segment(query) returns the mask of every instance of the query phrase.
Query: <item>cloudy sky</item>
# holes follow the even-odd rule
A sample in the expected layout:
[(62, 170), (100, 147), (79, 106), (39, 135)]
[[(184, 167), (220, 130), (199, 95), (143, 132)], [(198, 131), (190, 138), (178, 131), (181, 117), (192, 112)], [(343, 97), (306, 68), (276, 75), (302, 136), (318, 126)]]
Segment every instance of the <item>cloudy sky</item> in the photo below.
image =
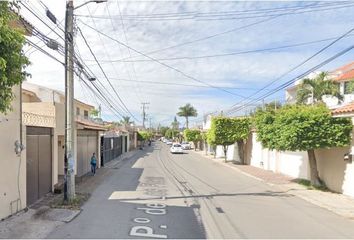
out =
[[(199, 122), (204, 113), (216, 111), (227, 111), (231, 106), (244, 103), (259, 104), (269, 91), (298, 76), (353, 44), (353, 32), (293, 71), (287, 72), (354, 27), (354, 2), (266, 1), (126, 1), (109, 0), (105, 3), (90, 3), (75, 10), (76, 33), (75, 38), (75, 52), (85, 64), (87, 70), (97, 77), (96, 84), (115, 108), (113, 112), (108, 105), (93, 95), (79, 78), (75, 78), (75, 94), (78, 99), (97, 106), (102, 104), (103, 116), (106, 120), (118, 120), (118, 114), (129, 115), (122, 105), (122, 101), (134, 117), (134, 121), (141, 124), (141, 102), (149, 102), (148, 114), (155, 126), (159, 123), (169, 126), (180, 106), (190, 102), (197, 110), (200, 116), (194, 120)], [(21, 14), (41, 32), (62, 44), (66, 1), (62, 0), (22, 1)], [(28, 70), (33, 75), (27, 81), (64, 91), (64, 69), (62, 65), (31, 46), (25, 49), (32, 63)], [(354, 51), (350, 51), (319, 69), (329, 71), (354, 60)], [(36, 37), (28, 38), (62, 62), (63, 56), (45, 46), (43, 42)], [(283, 101), (285, 93), (281, 90), (265, 98), (265, 102), (274, 100)], [(58, 25), (53, 24), (45, 15), (46, 6), (57, 17)], [(80, 29), (103, 70), (103, 73), (83, 40)], [(75, 0), (73, 5), (78, 6), (86, 1)], [(234, 114), (243, 114), (249, 109), (241, 109)], [(185, 119), (177, 118), (183, 126)]]

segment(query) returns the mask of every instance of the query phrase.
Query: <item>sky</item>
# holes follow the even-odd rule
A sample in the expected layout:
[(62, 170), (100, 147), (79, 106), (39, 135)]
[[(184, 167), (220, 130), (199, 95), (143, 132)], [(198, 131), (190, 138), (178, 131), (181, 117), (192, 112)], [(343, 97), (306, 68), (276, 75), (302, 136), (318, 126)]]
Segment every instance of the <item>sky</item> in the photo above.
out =
[[(112, 111), (109, 106), (95, 97), (79, 78), (75, 77), (75, 98), (98, 107), (101, 103), (103, 119), (110, 121), (119, 121), (120, 115), (129, 116), (140, 126), (142, 121), (141, 102), (149, 102), (147, 113), (154, 126), (161, 125), (169, 126), (180, 107), (188, 103), (192, 104), (198, 111), (198, 117), (190, 119), (192, 125), (201, 121), (204, 114), (217, 111), (227, 112), (230, 107), (248, 103), (249, 107), (240, 109), (232, 114), (239, 115), (245, 114), (255, 105), (275, 100), (284, 101), (285, 93), (284, 89), (264, 98), (269, 91), (299, 76), (329, 58), (353, 44), (354, 31), (293, 71), (289, 71), (354, 27), (354, 2), (325, 1), (321, 2), (301, 1), (138, 1), (123, 1), (109, 0), (105, 3), (90, 3), (75, 10), (75, 51), (96, 78), (96, 83), (116, 110)], [(20, 13), (42, 33), (64, 45), (63, 36), (66, 0), (28, 0), (22, 2)], [(32, 75), (27, 81), (58, 90), (64, 90), (64, 66), (29, 45), (24, 50), (32, 63), (28, 70)], [(330, 71), (354, 60), (354, 49), (320, 68), (321, 71)], [(56, 51), (48, 48), (36, 36), (28, 38), (62, 62), (65, 58)], [(52, 23), (45, 15), (46, 7), (56, 16), (58, 24)], [(80, 29), (103, 71), (98, 65), (81, 35)], [(73, 5), (78, 6), (86, 1), (75, 0)], [(185, 123), (184, 118), (176, 117), (183, 127)], [(122, 101), (129, 111), (123, 110)], [(299, 44), (295, 47), (283, 47)]]

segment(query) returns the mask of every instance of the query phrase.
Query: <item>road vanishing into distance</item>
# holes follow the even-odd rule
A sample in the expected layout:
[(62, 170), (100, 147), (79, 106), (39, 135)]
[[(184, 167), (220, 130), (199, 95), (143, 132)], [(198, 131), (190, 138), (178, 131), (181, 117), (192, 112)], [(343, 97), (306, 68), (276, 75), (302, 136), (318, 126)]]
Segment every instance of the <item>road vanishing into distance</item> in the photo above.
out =
[(179, 155), (174, 155), (169, 152), (169, 147), (163, 143), (157, 142), (117, 165), (112, 165), (104, 181), (95, 189), (90, 198), (83, 207), (82, 213), (71, 222), (60, 227), (50, 234), (47, 238), (153, 238), (157, 239), (176, 238), (304, 238), (354, 238), (354, 221), (344, 218), (280, 190), (275, 186), (271, 186), (243, 174), (233, 169), (206, 158), (191, 150)]

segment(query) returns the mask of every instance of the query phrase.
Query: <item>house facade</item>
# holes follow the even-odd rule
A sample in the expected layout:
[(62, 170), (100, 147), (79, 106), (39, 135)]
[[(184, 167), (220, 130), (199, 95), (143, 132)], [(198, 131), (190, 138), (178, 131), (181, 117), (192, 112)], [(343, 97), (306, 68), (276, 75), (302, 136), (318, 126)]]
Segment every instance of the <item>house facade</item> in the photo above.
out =
[[(0, 169), (0, 220), (12, 215), (26, 208), (26, 155), (25, 146), (26, 130), (22, 123), (21, 85), (17, 85), (12, 88), (12, 91), (14, 98), (11, 104), (12, 109), (6, 114), (0, 113), (0, 150), (2, 167)], [(10, 27), (19, 29), (27, 36), (32, 36), (32, 25), (24, 20), (22, 17), (21, 19), (10, 22)]]
[[(354, 196), (354, 191), (353, 187), (354, 181), (354, 164), (350, 161), (345, 160), (344, 155), (350, 152), (354, 154), (354, 140), (352, 140), (351, 146), (325, 149), (316, 149), (315, 153), (318, 160), (317, 164), (320, 177), (324, 180), (328, 188), (336, 192), (345, 194), (350, 196)], [(253, 132), (251, 142), (252, 142), (250, 158), (247, 160), (250, 165), (268, 170), (285, 174), (297, 178), (310, 179), (310, 172), (307, 152), (303, 151), (292, 152), (288, 151), (283, 152), (270, 150), (262, 147), (261, 143), (257, 141), (257, 133)], [(353, 119), (354, 115), (354, 94), (349, 87), (349, 82), (354, 80), (354, 62), (328, 72), (328, 78), (338, 83), (340, 92), (344, 96), (343, 101), (339, 102), (337, 98), (330, 96), (324, 96), (322, 99), (331, 110), (334, 117), (349, 117)], [(287, 88), (285, 94), (287, 103), (292, 104), (296, 103), (296, 94), (299, 86), (302, 82), (302, 79), (295, 82), (294, 86)], [(315, 78), (320, 72), (314, 72), (306, 77), (311, 79)], [(312, 99), (308, 98), (307, 104), (312, 104)], [(354, 131), (351, 135), (354, 136)]]
[[(47, 193), (54, 190), (55, 186), (62, 182), (64, 173), (65, 115), (65, 97), (63, 93), (37, 85), (26, 82), (24, 82), (22, 93), (23, 122), (26, 127), (27, 132), (26, 137), (28, 147), (27, 148), (27, 204), (30, 205)], [(75, 129), (74, 140), (75, 150), (74, 154), (75, 162), (75, 172), (77, 179), (90, 172), (90, 159), (92, 153), (96, 153), (99, 164), (100, 162), (100, 137), (105, 130), (101, 124), (95, 122), (90, 118), (89, 113), (95, 108), (76, 99), (74, 103), (75, 109)]]
[[(334, 70), (328, 71), (328, 75), (327, 79), (330, 79), (338, 83), (340, 92), (344, 99), (340, 102), (336, 97), (330, 96), (323, 96), (322, 100), (323, 100), (330, 109), (334, 109), (350, 103), (354, 101), (354, 91), (350, 87), (350, 83), (354, 78), (354, 62), (345, 65)], [(322, 72), (318, 71), (310, 74), (302, 79), (297, 80), (294, 85), (286, 89), (285, 94), (286, 103), (291, 104), (296, 103), (296, 98), (298, 89), (302, 82), (304, 78), (314, 79)], [(312, 104), (312, 100), (311, 97), (307, 100), (307, 104)]]
[(6, 218), (6, 217), (16, 213), (26, 207), (26, 153), (23, 148), (26, 136), (24, 126), (22, 126), (21, 103), (21, 87), (16, 85), (13, 89), (14, 99), (11, 105), (13, 110), (6, 114), (0, 114), (0, 131), (1, 135), (0, 140), (0, 148), (2, 167), (0, 169), (0, 219)]

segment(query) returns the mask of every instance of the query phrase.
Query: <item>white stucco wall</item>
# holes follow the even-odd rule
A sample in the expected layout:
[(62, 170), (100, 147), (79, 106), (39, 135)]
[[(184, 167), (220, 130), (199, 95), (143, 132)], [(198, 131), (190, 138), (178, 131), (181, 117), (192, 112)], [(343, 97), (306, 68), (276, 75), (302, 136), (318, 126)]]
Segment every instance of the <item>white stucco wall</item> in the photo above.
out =
[[(308, 160), (307, 152), (302, 151), (292, 152), (287, 151), (285, 152), (271, 151), (265, 148), (262, 148), (261, 143), (256, 140), (256, 133), (252, 133), (252, 141), (250, 165), (272, 171), (284, 174), (295, 178), (310, 179), (309, 165)], [(354, 197), (354, 164), (343, 160), (344, 154), (349, 153), (350, 149), (350, 146), (346, 147), (325, 149), (319, 149), (315, 150), (319, 174), (321, 178), (326, 184), (329, 189), (341, 193)], [(354, 140), (351, 144), (354, 145)]]
[[(227, 160), (234, 160), (234, 157), (235, 145), (231, 145), (228, 147), (227, 154)], [(224, 158), (224, 151), (222, 146), (217, 146), (216, 151), (216, 157), (219, 158)]]
[(308, 166), (308, 161), (307, 152), (300, 151), (294, 152), (284, 151), (286, 152), (272, 151), (262, 147), (261, 143), (257, 141), (257, 134), (252, 132), (252, 145), (251, 154), (250, 165), (272, 171), (284, 174), (297, 178), (309, 179)]
[[(13, 111), (5, 115), (0, 113), (0, 159), (1, 163), (0, 174), (0, 220), (14, 213), (18, 210), (24, 209), (26, 206), (26, 152), (23, 150), (21, 154), (17, 155), (14, 150), (15, 146), (14, 143), (21, 140), (21, 121), (20, 98), (20, 87), (18, 86), (13, 88), (13, 92), (15, 96), (15, 99), (12, 104)], [(22, 137), (24, 146), (25, 144), (26, 134), (25, 127), (23, 127)], [(13, 202), (12, 209), (11, 208), (11, 202)]]

